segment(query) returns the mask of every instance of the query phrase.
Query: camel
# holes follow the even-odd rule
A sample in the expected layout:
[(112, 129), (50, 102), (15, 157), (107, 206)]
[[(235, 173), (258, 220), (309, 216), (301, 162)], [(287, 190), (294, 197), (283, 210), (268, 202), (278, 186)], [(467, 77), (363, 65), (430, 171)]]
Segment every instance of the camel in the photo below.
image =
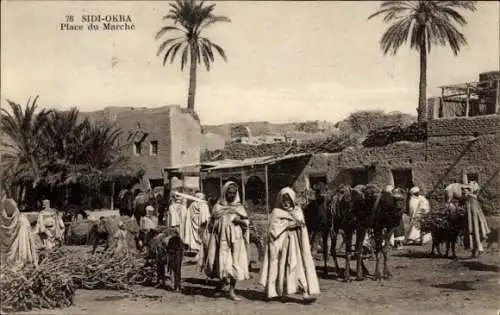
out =
[[(363, 190), (364, 186), (360, 185), (352, 188), (348, 185), (342, 184), (337, 189), (328, 203), (328, 208), (332, 223), (331, 230), (331, 240), (332, 238), (331, 251), (337, 272), (340, 276), (340, 270), (337, 258), (336, 248), (337, 236), (340, 230), (344, 231), (345, 257), (346, 260), (344, 274), (344, 281), (350, 282), (350, 262), (352, 247), (352, 238), (356, 234), (356, 241), (355, 248), (357, 264), (357, 279), (362, 280), (361, 268), (363, 268), (363, 273), (367, 274), (368, 272), (361, 258), (362, 245), (366, 231), (370, 223), (370, 210), (365, 205)], [(324, 255), (325, 263), (325, 274), (327, 269), (326, 267), (327, 255)]]
[(407, 192), (401, 188), (394, 188), (388, 185), (384, 191), (374, 185), (369, 184), (364, 187), (365, 206), (371, 209), (370, 226), (373, 231), (375, 243), (375, 254), (376, 260), (375, 279), (379, 280), (383, 279), (380, 270), (380, 254), (383, 254), (383, 277), (387, 279), (392, 277), (388, 265), (388, 252), (390, 244), (389, 239), (401, 221), (403, 213), (406, 209)]

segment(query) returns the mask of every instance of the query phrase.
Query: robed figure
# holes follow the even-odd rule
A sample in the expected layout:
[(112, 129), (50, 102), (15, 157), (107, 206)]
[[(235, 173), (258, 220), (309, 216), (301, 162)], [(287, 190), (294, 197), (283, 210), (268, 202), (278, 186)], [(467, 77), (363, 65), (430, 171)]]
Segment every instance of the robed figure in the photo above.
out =
[(208, 203), (205, 201), (205, 197), (203, 193), (199, 192), (194, 195), (198, 199), (194, 201), (188, 206), (186, 217), (184, 221), (184, 243), (188, 246), (190, 250), (199, 252), (202, 248), (202, 232), (204, 228), (205, 228), (210, 216), (210, 212), (208, 207)]
[(478, 194), (480, 190), (480, 186), (475, 182), (471, 182), (470, 184), (463, 187), (464, 192), (466, 215), (466, 225), (464, 243), (466, 249), (471, 249), (471, 257), (475, 258), (482, 254), (484, 250), (482, 243), (487, 237), (490, 232), (490, 229), (487, 222), (478, 199)]
[(57, 210), (53, 209), (50, 205), (50, 201), (46, 199), (42, 201), (43, 208), (39, 213), (35, 229), (35, 233), (39, 235), (42, 241), (43, 246), (47, 249), (51, 249), (58, 246), (62, 245), (64, 237), (65, 226), (61, 216)]
[(16, 203), (13, 199), (3, 199), (0, 204), (0, 256), (1, 264), (7, 263), (21, 268), (27, 264), (38, 264), (38, 257), (35, 237), (32, 233), (30, 223), (24, 214), (20, 213)]
[(320, 290), (314, 262), (311, 252), (310, 244), (308, 234), (304, 219), (303, 211), (297, 203), (295, 192), (290, 187), (285, 187), (278, 194), (275, 207), (270, 214), (269, 236), (266, 250), (261, 270), (260, 284), (265, 287), (268, 299), (297, 293), (302, 291), (304, 298), (308, 299), (313, 295), (319, 294)]
[(206, 275), (210, 278), (216, 278), (222, 280), (219, 289), (223, 289), (229, 285), (229, 297), (234, 300), (241, 299), (235, 295), (235, 291), (236, 282), (249, 279), (247, 247), (249, 240), (249, 232), (248, 228), (249, 224), (248, 214), (240, 201), (237, 184), (229, 180), (223, 187), (220, 198), (213, 208), (207, 228), (206, 239), (206, 250), (203, 256), (202, 267)]

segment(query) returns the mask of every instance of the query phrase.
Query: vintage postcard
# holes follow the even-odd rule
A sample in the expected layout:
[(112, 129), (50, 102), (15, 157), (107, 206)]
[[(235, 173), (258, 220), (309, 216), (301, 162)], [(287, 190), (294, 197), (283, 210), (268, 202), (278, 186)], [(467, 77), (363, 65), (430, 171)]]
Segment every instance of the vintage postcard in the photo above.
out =
[(498, 314), (499, 264), (498, 248), (500, 220), (500, 10), (499, 1), (217, 1), (185, 0), (162, 1), (57, 1), (1, 0), (0, 181), (0, 314)]

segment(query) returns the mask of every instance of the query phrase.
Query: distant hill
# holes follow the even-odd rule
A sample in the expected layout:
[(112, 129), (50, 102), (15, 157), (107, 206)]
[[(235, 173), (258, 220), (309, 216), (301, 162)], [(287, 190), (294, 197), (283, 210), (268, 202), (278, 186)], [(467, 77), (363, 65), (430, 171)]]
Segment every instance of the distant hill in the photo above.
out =
[(241, 126), (246, 126), (254, 137), (269, 135), (277, 135), (275, 134), (295, 136), (309, 138), (313, 133), (320, 137), (324, 134), (328, 134), (337, 133), (338, 129), (336, 128), (334, 123), (323, 121), (294, 122), (292, 123), (272, 123), (265, 121), (255, 122), (231, 123), (216, 125), (203, 125), (203, 131), (219, 135), (227, 141), (231, 140), (231, 129)]

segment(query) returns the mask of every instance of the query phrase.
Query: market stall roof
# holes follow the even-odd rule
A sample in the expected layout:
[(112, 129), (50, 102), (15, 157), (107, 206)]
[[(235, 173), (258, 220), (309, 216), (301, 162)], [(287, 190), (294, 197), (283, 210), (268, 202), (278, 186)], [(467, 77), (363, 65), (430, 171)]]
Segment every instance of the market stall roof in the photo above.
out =
[(201, 170), (204, 172), (208, 172), (222, 170), (226, 170), (244, 168), (248, 167), (261, 166), (268, 165), (287, 160), (310, 156), (313, 154), (309, 153), (300, 153), (298, 154), (290, 154), (282, 156), (268, 156), (238, 160), (225, 160), (214, 162), (213, 163), (217, 165)]

